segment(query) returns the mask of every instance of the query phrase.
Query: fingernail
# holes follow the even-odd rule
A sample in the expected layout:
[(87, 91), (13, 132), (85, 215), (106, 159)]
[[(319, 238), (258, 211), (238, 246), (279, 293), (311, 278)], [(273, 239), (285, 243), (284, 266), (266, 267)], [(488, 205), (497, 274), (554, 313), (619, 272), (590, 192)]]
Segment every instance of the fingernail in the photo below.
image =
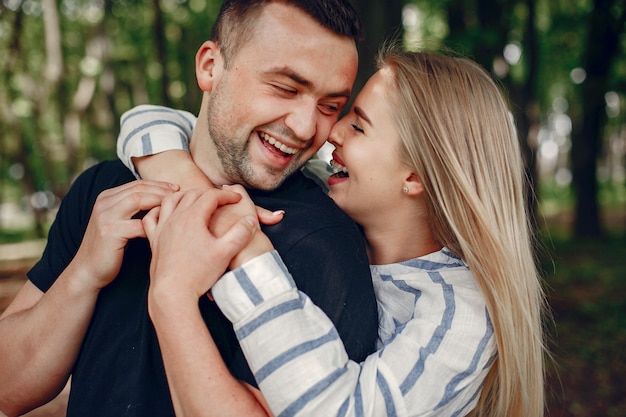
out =
[(285, 214), (285, 211), (283, 210), (279, 210), (272, 212), (272, 215), (275, 216), (280, 216)]

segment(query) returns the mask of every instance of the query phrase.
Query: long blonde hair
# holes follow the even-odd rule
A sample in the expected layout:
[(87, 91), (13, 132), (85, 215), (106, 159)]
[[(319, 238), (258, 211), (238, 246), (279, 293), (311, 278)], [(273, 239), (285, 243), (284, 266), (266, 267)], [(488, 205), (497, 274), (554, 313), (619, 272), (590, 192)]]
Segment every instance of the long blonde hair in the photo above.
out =
[(379, 54), (378, 67), (391, 69), (394, 81), (389, 91), (402, 144), (401, 157), (403, 162), (414, 169), (424, 185), (432, 230), (436, 239), (467, 262), (485, 297), (496, 336), (498, 355), (487, 377), (477, 406), (471, 414), (479, 416), (538, 417), (544, 414), (544, 345), (542, 319), (545, 308), (545, 298), (535, 263), (532, 232), (526, 207), (526, 185), (521, 152), (513, 120), (506, 101), (498, 86), (480, 66), (468, 59), (425, 52), (404, 52), (394, 45), (387, 45)]

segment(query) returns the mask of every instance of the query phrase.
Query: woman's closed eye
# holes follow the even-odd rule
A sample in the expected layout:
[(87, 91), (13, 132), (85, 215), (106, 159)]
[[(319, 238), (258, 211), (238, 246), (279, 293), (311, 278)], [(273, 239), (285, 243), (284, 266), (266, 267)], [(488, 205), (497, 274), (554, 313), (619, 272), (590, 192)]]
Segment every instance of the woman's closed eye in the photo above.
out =
[(364, 133), (364, 131), (360, 126), (355, 123), (352, 123), (351, 126), (353, 129), (354, 130), (361, 133)]

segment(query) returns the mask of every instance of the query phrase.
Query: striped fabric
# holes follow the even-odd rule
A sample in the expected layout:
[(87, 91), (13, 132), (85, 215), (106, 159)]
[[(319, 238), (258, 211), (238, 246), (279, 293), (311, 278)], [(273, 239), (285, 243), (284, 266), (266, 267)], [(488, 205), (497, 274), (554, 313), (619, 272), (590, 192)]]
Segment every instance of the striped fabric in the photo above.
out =
[(277, 252), (273, 252), (260, 256), (224, 276), (213, 288), (213, 294), (220, 307), (235, 325), (235, 330), (264, 396), (277, 416), (464, 416), (474, 407), (486, 374), (496, 355), (495, 339), (483, 298), (469, 270), (462, 261), (444, 249), (426, 256), (401, 263), (371, 267), (379, 308), (379, 350), (360, 364), (349, 361), (337, 333), (328, 319), (306, 296), (296, 289)]
[(189, 150), (188, 146), (197, 118), (191, 113), (160, 106), (146, 105), (140, 105), (124, 113), (121, 119), (120, 133), (117, 142), (117, 154), (119, 159), (134, 173), (135, 177), (140, 178), (130, 158), (145, 156), (169, 150)]

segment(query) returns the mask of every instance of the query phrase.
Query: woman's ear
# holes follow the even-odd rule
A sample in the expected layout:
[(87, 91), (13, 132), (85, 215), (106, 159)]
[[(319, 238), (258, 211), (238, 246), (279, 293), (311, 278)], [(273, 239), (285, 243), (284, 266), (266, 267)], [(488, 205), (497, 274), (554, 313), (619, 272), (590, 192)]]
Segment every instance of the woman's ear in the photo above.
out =
[(223, 61), (219, 47), (214, 41), (205, 41), (196, 53), (196, 74), (198, 85), (203, 91), (210, 92), (212, 89), (214, 84), (221, 73), (223, 66)]
[(417, 174), (411, 173), (405, 180), (403, 186), (403, 190), (405, 194), (414, 196), (422, 194), (424, 192), (424, 188), (423, 184)]

